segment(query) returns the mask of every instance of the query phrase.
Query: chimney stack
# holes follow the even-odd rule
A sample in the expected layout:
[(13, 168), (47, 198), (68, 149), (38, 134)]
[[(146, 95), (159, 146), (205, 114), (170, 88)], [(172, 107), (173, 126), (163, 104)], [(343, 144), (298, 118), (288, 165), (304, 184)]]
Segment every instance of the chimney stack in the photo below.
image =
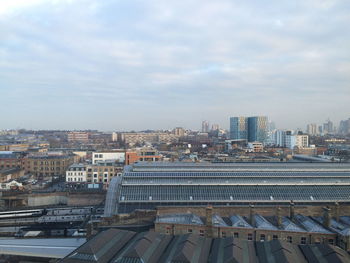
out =
[(250, 204), (249, 211), (249, 217), (250, 223), (254, 228), (255, 226), (255, 220), (254, 213), (255, 215), (254, 210), (254, 205), (252, 204)]
[(338, 202), (336, 202), (335, 205), (335, 217), (336, 221), (339, 221), (339, 219), (340, 213), (339, 215), (340, 210), (340, 206)]
[(324, 207), (323, 210), (324, 210), (323, 223), (324, 227), (329, 228), (330, 226), (330, 209), (328, 207)]
[(293, 200), (291, 200), (290, 205), (290, 214), (289, 212), (290, 216), (290, 218), (293, 222), (295, 213), (294, 209), (294, 205), (295, 207)]
[(210, 205), (209, 204), (206, 208), (206, 233), (207, 237), (212, 238), (213, 236), (213, 227), (212, 229), (213, 223), (213, 219), (212, 221), (213, 213), (213, 207)]
[(281, 207), (278, 206), (277, 209), (276, 213), (277, 219), (277, 223), (278, 227), (281, 227), (282, 225), (282, 218), (281, 211)]

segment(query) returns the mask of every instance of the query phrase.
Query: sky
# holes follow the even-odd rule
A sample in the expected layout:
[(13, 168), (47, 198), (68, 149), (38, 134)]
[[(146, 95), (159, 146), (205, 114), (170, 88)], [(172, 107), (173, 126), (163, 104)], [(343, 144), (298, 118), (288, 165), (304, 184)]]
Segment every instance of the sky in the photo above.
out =
[(22, 128), (33, 129), (83, 129), (114, 130), (170, 129), (178, 126), (199, 130), (204, 119), (228, 129), (230, 116), (246, 116), (265, 115), (275, 122), (278, 128), (305, 128), (307, 123), (322, 123), (329, 118), (338, 126), (339, 120), (350, 118), (350, 0), (272, 0), (268, 1), (196, 0), (161, 1), (157, 0), (0, 0), (0, 129)]

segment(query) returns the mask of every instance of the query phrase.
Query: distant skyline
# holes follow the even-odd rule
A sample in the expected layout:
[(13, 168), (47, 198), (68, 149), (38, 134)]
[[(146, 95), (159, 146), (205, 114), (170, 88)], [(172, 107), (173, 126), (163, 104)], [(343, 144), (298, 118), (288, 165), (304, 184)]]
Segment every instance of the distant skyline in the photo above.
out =
[(0, 129), (72, 129), (125, 130), (170, 129), (178, 126), (200, 130), (202, 121), (207, 120), (228, 129), (230, 116), (250, 116), (263, 115), (274, 121), (278, 128), (286, 129), (305, 128), (308, 123), (323, 124), (329, 117), (338, 127), (339, 121), (350, 117), (350, 2), (346, 0), (260, 1), (256, 0), (239, 2), (227, 0), (211, 1), (207, 0), (169, 1), (151, 0), (147, 1), (77, 0), (13, 0), (0, 2)]

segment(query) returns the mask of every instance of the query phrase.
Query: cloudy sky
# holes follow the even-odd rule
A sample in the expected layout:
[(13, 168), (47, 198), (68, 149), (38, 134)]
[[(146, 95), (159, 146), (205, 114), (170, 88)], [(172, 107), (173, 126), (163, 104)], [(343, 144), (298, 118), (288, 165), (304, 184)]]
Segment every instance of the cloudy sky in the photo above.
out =
[(161, 1), (157, 0), (0, 0), (0, 129), (17, 128), (48, 129), (86, 129), (115, 130), (166, 129), (178, 126), (199, 129), (203, 119), (228, 129), (230, 116), (268, 115), (280, 128), (305, 128), (306, 123), (314, 122), (322, 123), (329, 117), (338, 125), (339, 120), (350, 117), (350, 0), (272, 0), (268, 1), (198, 0)]

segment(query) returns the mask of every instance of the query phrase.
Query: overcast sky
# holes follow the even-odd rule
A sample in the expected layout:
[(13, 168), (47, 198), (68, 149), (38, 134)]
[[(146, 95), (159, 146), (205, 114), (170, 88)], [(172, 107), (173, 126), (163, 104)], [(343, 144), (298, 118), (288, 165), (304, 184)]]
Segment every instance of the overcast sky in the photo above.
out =
[(303, 128), (310, 122), (322, 123), (329, 117), (337, 127), (340, 120), (350, 118), (350, 0), (272, 0), (268, 1), (182, 0), (172, 1), (150, 0), (139, 1), (129, 0), (0, 0), (0, 129), (18, 128), (45, 129), (82, 129), (117, 130), (168, 129), (178, 126), (199, 129), (204, 119), (228, 129), (230, 116), (268, 115), (279, 128)]

